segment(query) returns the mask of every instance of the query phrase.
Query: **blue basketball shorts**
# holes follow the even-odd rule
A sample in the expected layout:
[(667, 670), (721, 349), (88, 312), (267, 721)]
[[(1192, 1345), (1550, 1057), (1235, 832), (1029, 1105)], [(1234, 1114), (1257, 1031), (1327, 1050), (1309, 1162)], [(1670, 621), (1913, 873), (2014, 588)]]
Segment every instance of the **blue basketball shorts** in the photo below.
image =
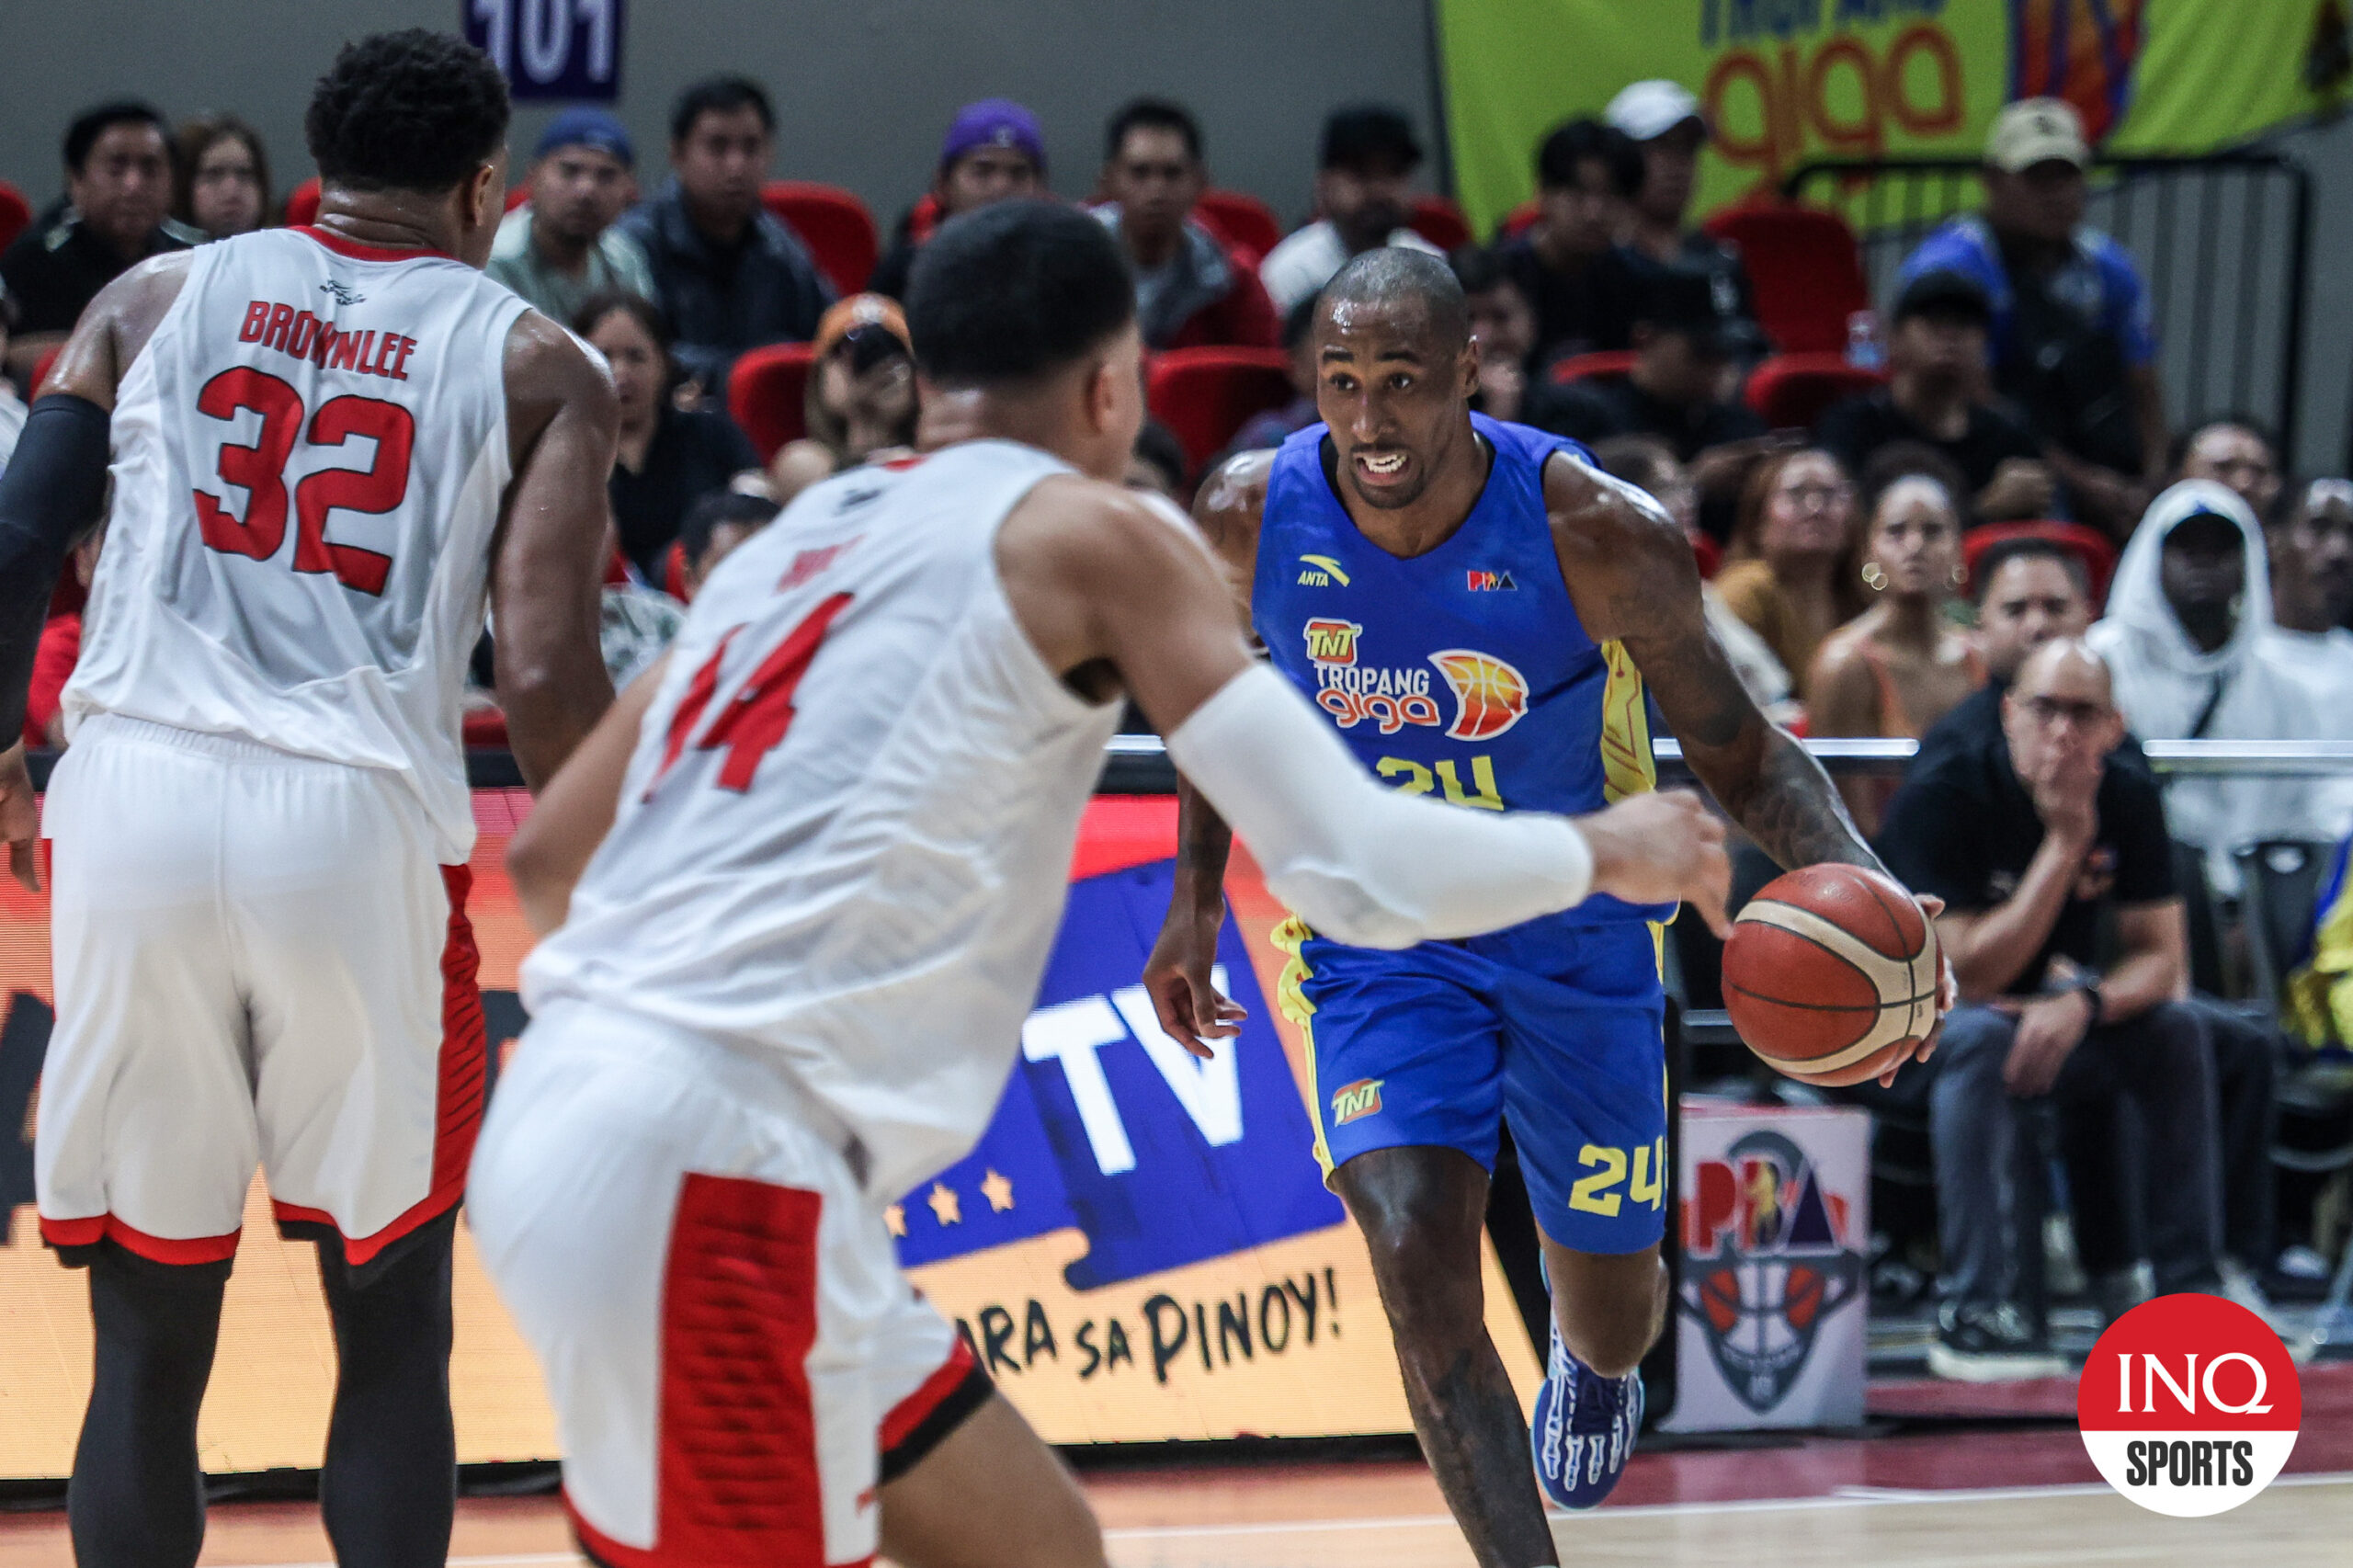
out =
[(1279, 987), (1279, 1006), (1306, 1036), (1318, 1159), (1326, 1174), (1367, 1152), (1403, 1145), (1458, 1148), (1493, 1173), (1503, 1120), (1508, 1119), (1536, 1217), (1547, 1236), (1570, 1249), (1598, 1254), (1633, 1253), (1661, 1241), (1665, 1217), (1666, 1113), (1659, 927), (1636, 920), (1566, 928), (1549, 921), (1458, 942), (1430, 942), (1397, 953), (1347, 947), (1320, 937), (1294, 918), (1279, 928), (1274, 939), (1292, 956)]

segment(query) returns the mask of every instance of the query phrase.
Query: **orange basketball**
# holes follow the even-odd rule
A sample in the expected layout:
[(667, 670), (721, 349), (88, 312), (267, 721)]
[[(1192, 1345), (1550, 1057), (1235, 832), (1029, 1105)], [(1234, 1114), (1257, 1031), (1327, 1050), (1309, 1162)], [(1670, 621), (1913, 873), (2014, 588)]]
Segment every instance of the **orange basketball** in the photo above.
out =
[(1739, 913), (1722, 964), (1725, 1004), (1735, 1029), (1754, 1052), (1793, 1079), (1819, 1085), (1846, 1085), (1874, 1078), (1934, 1026), (1941, 959), (1933, 928), (1905, 890), (1878, 872), (1842, 864), (1821, 864), (1788, 872), (1768, 884)]

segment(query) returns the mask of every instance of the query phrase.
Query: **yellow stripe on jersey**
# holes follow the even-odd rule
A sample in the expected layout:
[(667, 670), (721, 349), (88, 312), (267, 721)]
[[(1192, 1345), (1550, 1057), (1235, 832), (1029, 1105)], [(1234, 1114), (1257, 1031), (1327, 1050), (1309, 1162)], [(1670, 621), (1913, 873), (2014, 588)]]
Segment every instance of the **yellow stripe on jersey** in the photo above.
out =
[(1608, 671), (1602, 700), (1603, 719), (1600, 744), (1605, 783), (1605, 801), (1609, 803), (1655, 789), (1656, 778), (1642, 676), (1620, 642), (1614, 640), (1599, 644)]
[(1334, 1168), (1325, 1135), (1324, 1121), (1325, 1109), (1318, 1078), (1313, 1020), (1316, 1007), (1303, 994), (1303, 983), (1313, 973), (1303, 956), (1303, 944), (1313, 933), (1296, 915), (1286, 918), (1272, 933), (1271, 942), (1289, 958), (1278, 983), (1277, 1005), (1281, 1014), (1300, 1030), (1306, 1057), (1309, 1104), (1314, 1130), (1313, 1151), (1328, 1186)]

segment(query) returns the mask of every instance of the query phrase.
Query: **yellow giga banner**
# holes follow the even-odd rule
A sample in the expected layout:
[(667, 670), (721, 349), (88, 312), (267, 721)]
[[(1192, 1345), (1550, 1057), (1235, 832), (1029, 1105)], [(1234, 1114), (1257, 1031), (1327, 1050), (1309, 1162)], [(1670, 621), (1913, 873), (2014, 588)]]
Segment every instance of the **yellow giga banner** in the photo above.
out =
[(1638, 79), (1669, 78), (1699, 98), (1717, 134), (1702, 162), (1694, 211), (1701, 214), (1766, 189), (1806, 159), (1896, 154), (1976, 155), (1995, 109), (2011, 98), (2058, 95), (2075, 104), (2096, 142), (2114, 151), (2200, 152), (2231, 143), (2328, 101), (2307, 85), (2302, 64), (2315, 40), (2345, 25), (2335, 0), (2234, 0), (2229, 4), (2150, 4), (2143, 0), (1438, 0), (1440, 47), (1458, 196), (1481, 233), (1534, 192), (1533, 151), (1549, 129), (1575, 115), (1598, 115), (1619, 89)]

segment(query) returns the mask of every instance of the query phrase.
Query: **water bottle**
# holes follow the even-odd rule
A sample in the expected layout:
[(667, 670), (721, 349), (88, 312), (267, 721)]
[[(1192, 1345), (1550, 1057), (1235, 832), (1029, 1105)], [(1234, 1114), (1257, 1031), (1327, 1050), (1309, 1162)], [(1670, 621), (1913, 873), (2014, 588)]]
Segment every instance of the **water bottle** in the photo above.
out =
[(1884, 369), (1884, 354), (1879, 338), (1877, 316), (1872, 310), (1852, 312), (1848, 317), (1846, 361), (1854, 369), (1877, 372)]

